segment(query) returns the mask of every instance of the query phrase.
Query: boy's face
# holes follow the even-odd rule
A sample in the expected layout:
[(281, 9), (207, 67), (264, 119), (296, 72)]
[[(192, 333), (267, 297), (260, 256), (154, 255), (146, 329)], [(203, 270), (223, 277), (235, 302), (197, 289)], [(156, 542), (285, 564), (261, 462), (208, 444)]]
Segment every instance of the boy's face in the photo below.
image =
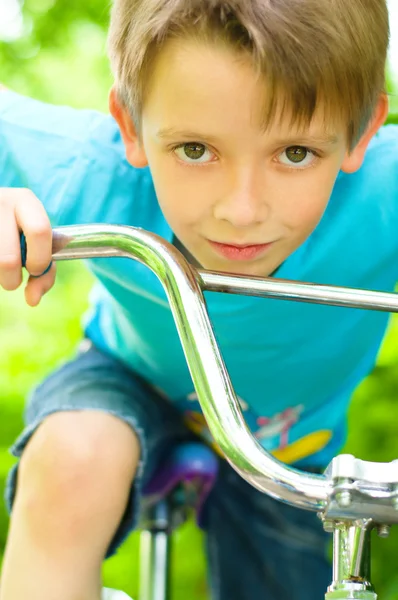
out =
[(161, 208), (171, 228), (188, 251), (204, 268), (248, 275), (268, 276), (310, 235), (323, 215), (339, 171), (348, 159), (344, 126), (326, 131), (321, 118), (316, 116), (308, 129), (300, 131), (290, 126), (290, 115), (263, 131), (260, 125), (264, 85), (257, 80), (252, 66), (226, 49), (187, 41), (167, 44), (154, 66), (142, 116), (142, 144), (138, 148), (131, 133), (131, 122), (126, 126), (127, 116), (116, 115), (121, 128), (128, 158), (137, 167), (148, 162)]

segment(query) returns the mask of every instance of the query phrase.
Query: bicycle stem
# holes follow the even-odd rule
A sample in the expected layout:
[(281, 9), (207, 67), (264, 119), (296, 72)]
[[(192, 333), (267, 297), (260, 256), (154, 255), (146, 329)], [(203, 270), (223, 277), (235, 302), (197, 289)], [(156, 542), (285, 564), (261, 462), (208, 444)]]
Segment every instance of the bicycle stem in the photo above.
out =
[(376, 600), (377, 597), (374, 592), (370, 579), (370, 562), (371, 532), (373, 525), (371, 519), (364, 519), (355, 523), (347, 522), (338, 522), (333, 525), (333, 581), (328, 590), (324, 600), (339, 600), (355, 598), (366, 600)]

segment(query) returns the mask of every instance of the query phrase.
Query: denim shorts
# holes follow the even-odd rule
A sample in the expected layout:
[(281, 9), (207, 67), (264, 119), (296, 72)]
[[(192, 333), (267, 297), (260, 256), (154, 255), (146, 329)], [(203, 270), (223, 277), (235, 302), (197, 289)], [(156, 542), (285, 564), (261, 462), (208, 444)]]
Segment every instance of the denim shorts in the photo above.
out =
[[(225, 461), (221, 460), (218, 478), (204, 506), (201, 518), (206, 535), (206, 550), (212, 600), (242, 600), (262, 598), (269, 600), (321, 600), (332, 578), (332, 570), (327, 555), (329, 536), (324, 531), (315, 513), (300, 510), (281, 503), (261, 493), (246, 482)], [(185, 426), (179, 412), (147, 383), (116, 360), (88, 344), (73, 360), (62, 366), (33, 391), (28, 401), (25, 413), (26, 427), (11, 449), (14, 456), (19, 458), (31, 436), (46, 417), (54, 412), (84, 410), (100, 410), (116, 416), (131, 426), (139, 438), (141, 447), (141, 459), (125, 513), (106, 555), (111, 556), (136, 526), (142, 487), (148, 482), (164, 456), (174, 445), (195, 437)], [(18, 462), (10, 472), (6, 487), (6, 503), (10, 512), (15, 494)]]

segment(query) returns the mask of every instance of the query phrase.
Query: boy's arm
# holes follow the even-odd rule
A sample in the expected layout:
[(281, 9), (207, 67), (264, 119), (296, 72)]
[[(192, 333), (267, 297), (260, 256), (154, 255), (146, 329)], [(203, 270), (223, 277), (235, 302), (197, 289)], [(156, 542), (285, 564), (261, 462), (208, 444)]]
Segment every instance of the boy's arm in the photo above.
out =
[[(64, 106), (54, 106), (19, 95), (1, 86), (0, 103), (0, 188), (29, 188), (43, 204), (50, 218), (52, 226), (64, 225), (83, 222), (96, 216), (93, 210), (93, 180), (97, 181), (98, 158), (106, 154), (107, 147), (101, 147), (103, 126), (109, 123), (110, 117), (95, 111), (79, 110)], [(101, 204), (101, 196), (110, 195), (102, 176), (101, 185), (96, 193), (96, 205)], [(110, 171), (114, 168), (115, 160), (110, 159), (106, 163)], [(101, 172), (105, 168), (101, 163)], [(83, 210), (88, 204), (89, 210)]]

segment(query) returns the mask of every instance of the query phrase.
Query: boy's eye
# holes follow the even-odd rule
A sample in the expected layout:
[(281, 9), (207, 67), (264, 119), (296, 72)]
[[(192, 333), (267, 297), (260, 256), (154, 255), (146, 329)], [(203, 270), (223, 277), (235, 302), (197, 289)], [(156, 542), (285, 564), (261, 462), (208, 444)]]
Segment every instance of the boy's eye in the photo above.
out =
[(312, 164), (316, 156), (315, 152), (314, 152), (307, 148), (302, 146), (291, 146), (286, 149), (279, 155), (279, 159), (281, 163), (287, 166), (293, 167), (293, 169), (296, 164), (299, 168), (303, 168)]
[[(204, 144), (197, 142), (190, 142), (177, 145), (172, 150), (178, 157), (181, 161), (191, 165), (198, 164), (205, 164), (211, 161), (212, 153)], [(306, 147), (302, 146), (292, 146), (285, 149), (278, 157), (280, 163), (291, 168), (302, 169), (312, 165), (318, 155), (313, 151)]]
[(205, 153), (212, 154), (204, 144), (193, 142), (187, 143), (181, 144), (174, 148), (173, 150), (181, 160), (189, 164), (198, 163), (203, 163), (208, 162), (208, 157)]
[(299, 146), (295, 146), (288, 148), (286, 151), (286, 155), (289, 160), (295, 163), (301, 163), (306, 158), (308, 153), (307, 149)]

